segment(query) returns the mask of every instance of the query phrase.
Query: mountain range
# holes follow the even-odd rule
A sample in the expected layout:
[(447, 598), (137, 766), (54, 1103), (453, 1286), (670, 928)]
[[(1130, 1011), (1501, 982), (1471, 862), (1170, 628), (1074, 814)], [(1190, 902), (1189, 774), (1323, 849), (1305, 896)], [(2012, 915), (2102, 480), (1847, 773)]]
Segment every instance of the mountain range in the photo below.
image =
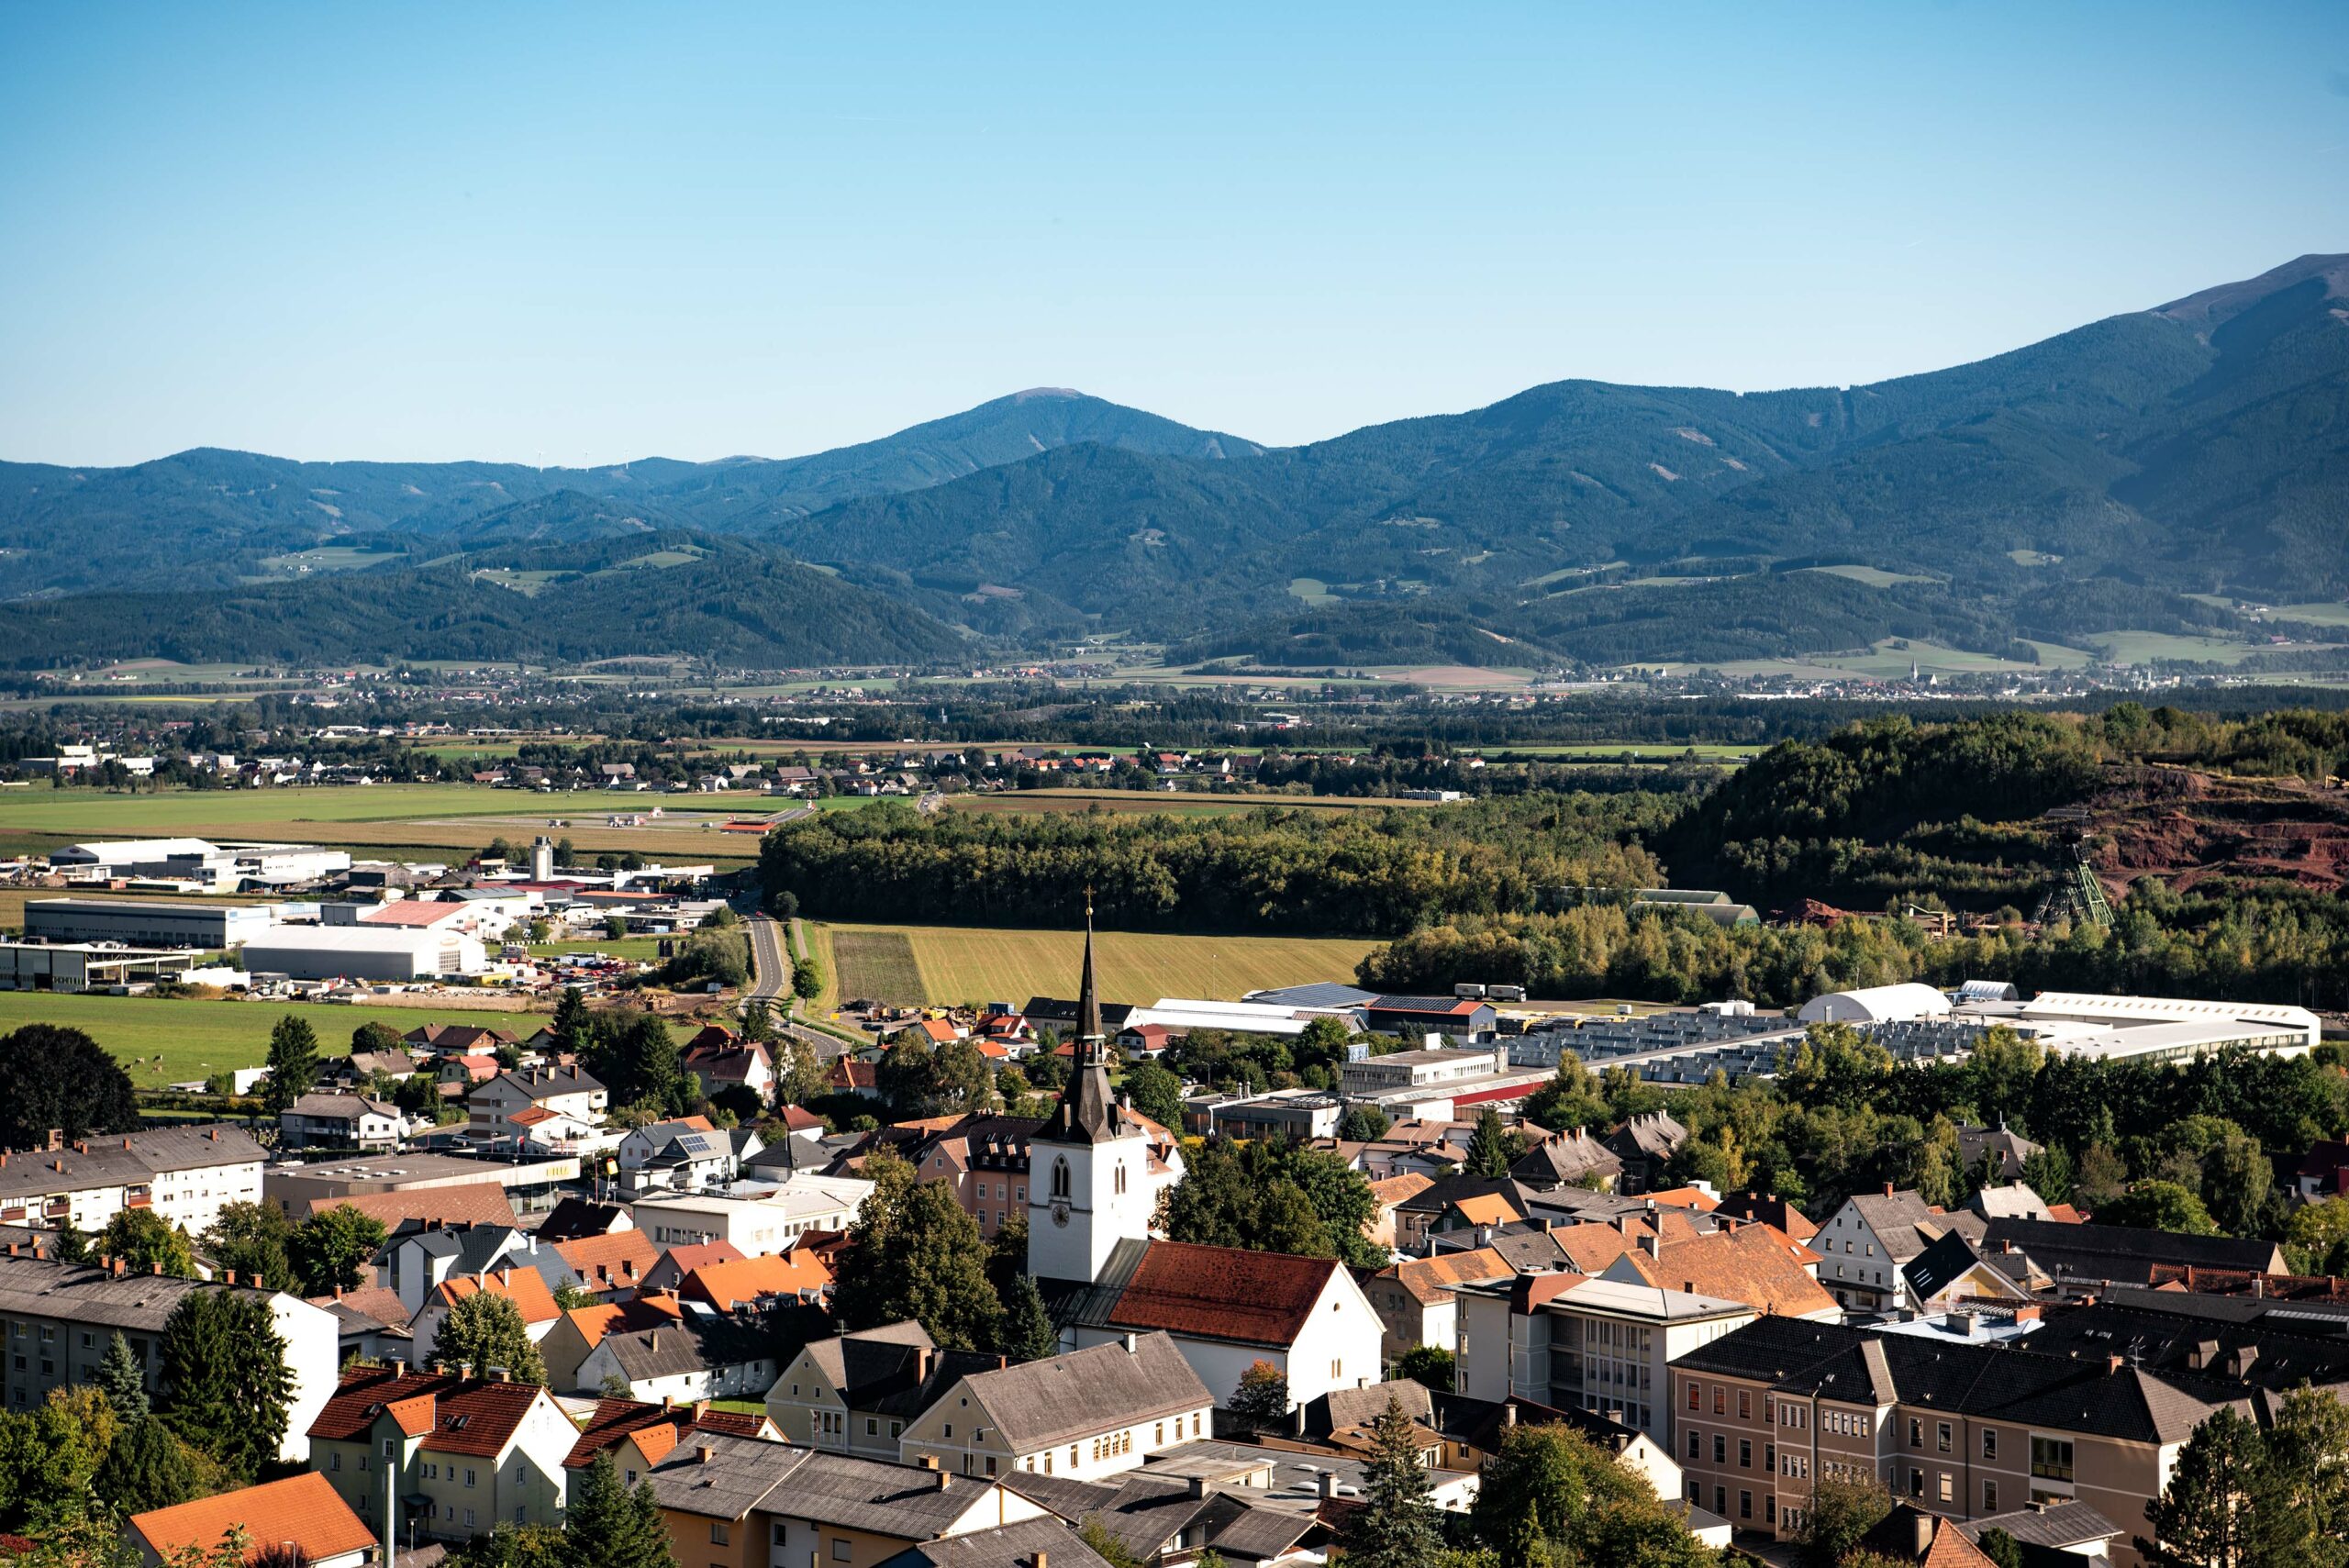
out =
[(0, 657), (15, 666), (137, 654), (186, 658), (574, 657), (680, 651), (749, 664), (951, 662), (990, 639), (1010, 647), (1122, 628), (1191, 660), (1229, 656), (1294, 664), (1731, 659), (1846, 649), (1902, 636), (2006, 653), (2112, 630), (2243, 630), (2233, 599), (2300, 604), (2349, 595), (2349, 256), (2321, 255), (1961, 367), (1861, 386), (1750, 394), (1561, 381), (1475, 411), (1386, 423), (1299, 448), (1272, 449), (1061, 389), (1035, 389), (874, 441), (802, 458), (544, 470), (516, 464), (307, 463), (207, 449), (118, 470), (0, 463)]

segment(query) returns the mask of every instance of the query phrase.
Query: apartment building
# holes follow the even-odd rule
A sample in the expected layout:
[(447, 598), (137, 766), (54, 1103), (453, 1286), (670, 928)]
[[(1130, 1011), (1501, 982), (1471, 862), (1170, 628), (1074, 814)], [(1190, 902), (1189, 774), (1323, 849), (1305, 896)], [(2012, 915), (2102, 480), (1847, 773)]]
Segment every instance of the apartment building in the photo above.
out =
[[(2086, 1502), (2109, 1519), (2138, 1519), (2167, 1484), (2180, 1448), (2204, 1418), (2221, 1406), (2247, 1408), (2253, 1389), (2211, 1369), (2148, 1370), (2121, 1357), (2045, 1353), (2028, 1338), (2004, 1345), (1975, 1344), (1765, 1317), (1675, 1360), (1670, 1371), (1675, 1448), (1689, 1501), (1731, 1519), (1737, 1528), (1793, 1540), (1801, 1529), (1813, 1482), (1824, 1476), (1875, 1482), (1920, 1508), (1963, 1520), (2032, 1506)], [(2115, 1543), (2114, 1568), (2134, 1568), (2142, 1561), (2132, 1547)]]
[(102, 1230), (118, 1213), (144, 1207), (195, 1236), (212, 1225), (225, 1203), (260, 1201), (264, 1151), (247, 1132), (230, 1125), (216, 1124), (150, 1129), (57, 1144), (48, 1149), (0, 1153), (0, 1225), (54, 1229), (69, 1226), (86, 1234)]
[(227, 1284), (125, 1272), (118, 1262), (106, 1266), (74, 1264), (30, 1256), (13, 1245), (0, 1262), (0, 1345), (5, 1345), (5, 1407), (20, 1412), (43, 1404), (52, 1390), (91, 1384), (116, 1332), (120, 1332), (146, 1373), (150, 1395), (161, 1395), (160, 1344), (171, 1313), (185, 1296), (200, 1292), (232, 1289), (265, 1300), (294, 1378), (287, 1432), (280, 1456), (297, 1462), (308, 1452), (305, 1429), (334, 1392), (340, 1328), (334, 1313), (284, 1293), (257, 1291)]
[(353, 1366), (307, 1429), (312, 1468), (325, 1474), (346, 1503), (381, 1534), (387, 1505), (399, 1508), (402, 1537), (459, 1541), (487, 1533), (497, 1524), (560, 1526), (567, 1499), (566, 1460), (581, 1433), (547, 1390), (536, 1385), (386, 1367)]
[(1005, 1364), (999, 1355), (940, 1350), (918, 1323), (910, 1321), (809, 1341), (783, 1369), (766, 1394), (765, 1409), (788, 1441), (829, 1451), (895, 1462), (905, 1430), (948, 1387), (968, 1373), (996, 1370)]

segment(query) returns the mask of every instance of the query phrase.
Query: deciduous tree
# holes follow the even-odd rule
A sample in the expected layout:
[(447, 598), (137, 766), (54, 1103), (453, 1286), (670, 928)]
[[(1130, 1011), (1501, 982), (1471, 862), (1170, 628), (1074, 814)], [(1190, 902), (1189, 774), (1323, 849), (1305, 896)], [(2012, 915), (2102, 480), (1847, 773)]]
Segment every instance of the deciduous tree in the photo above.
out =
[(492, 1368), (502, 1368), (518, 1382), (545, 1384), (547, 1374), (539, 1351), (529, 1338), (526, 1322), (518, 1307), (507, 1297), (478, 1290), (452, 1307), (442, 1318), (431, 1349), (431, 1361), (462, 1368), (475, 1377), (487, 1376)]

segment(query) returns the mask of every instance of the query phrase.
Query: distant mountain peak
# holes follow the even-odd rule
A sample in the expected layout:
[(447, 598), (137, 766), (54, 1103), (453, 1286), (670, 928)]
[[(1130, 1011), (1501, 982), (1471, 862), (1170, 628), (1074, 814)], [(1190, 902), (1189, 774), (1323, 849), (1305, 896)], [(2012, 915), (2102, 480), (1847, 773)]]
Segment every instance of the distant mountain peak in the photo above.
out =
[(1087, 395), (1077, 389), (1066, 387), (1041, 386), (1021, 390), (1010, 395), (1007, 401), (1019, 403), (1041, 399), (1071, 400), (1085, 398)]
[(2313, 280), (2322, 280), (2325, 299), (2349, 297), (2349, 254), (2308, 253), (2248, 280), (2213, 286), (2158, 307), (2152, 313), (2206, 331), (2222, 325), (2264, 300)]

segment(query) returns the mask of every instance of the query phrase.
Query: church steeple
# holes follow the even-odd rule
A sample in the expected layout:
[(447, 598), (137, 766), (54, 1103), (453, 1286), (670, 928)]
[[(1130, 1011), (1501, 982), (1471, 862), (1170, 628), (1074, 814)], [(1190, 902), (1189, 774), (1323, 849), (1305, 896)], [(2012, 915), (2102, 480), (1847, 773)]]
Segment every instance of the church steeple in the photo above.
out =
[(1106, 1060), (1106, 1037), (1101, 1020), (1096, 980), (1091, 890), (1087, 888), (1085, 944), (1077, 1010), (1077, 1066), (1087, 1067)]
[(1052, 1116), (1033, 1136), (1039, 1141), (1090, 1144), (1115, 1138), (1136, 1135), (1141, 1129), (1116, 1102), (1108, 1083), (1107, 1034), (1102, 1022), (1096, 979), (1091, 906), (1088, 889), (1085, 947), (1078, 1003), (1073, 1073)]

